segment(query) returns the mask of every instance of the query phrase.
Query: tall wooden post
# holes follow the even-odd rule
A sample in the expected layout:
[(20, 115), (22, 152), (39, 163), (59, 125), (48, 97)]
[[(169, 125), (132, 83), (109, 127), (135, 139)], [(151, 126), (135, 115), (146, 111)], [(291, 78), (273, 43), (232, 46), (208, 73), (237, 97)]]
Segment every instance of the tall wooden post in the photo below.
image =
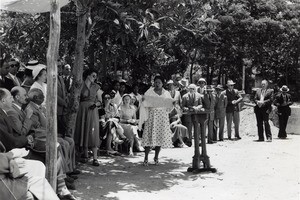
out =
[(57, 65), (60, 35), (61, 24), (60, 19), (60, 13), (59, 0), (51, 0), (50, 3), (51, 8), (50, 9), (50, 33), (48, 49), (47, 54), (47, 103), (46, 101), (47, 109), (47, 129), (46, 162), (46, 166), (47, 168), (46, 173), (46, 177), (53, 188), (56, 189), (57, 183), (56, 184), (57, 174), (57, 148), (56, 144), (57, 142)]

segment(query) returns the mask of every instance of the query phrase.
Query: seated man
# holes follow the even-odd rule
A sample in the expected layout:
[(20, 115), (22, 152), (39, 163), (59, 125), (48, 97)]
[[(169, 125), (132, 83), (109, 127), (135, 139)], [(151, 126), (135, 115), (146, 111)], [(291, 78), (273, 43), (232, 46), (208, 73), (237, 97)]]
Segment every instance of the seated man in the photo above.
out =
[(5, 153), (5, 148), (0, 141), (0, 191), (1, 199), (9, 200), (18, 199), (23, 199), (32, 200), (36, 199), (41, 200), (57, 200), (59, 199), (52, 188), (48, 182), (45, 178), (45, 167), (42, 162), (31, 160), (27, 160), (22, 158), (29, 152), (24, 149), (13, 149), (9, 152)]
[[(11, 122), (11, 121), (7, 115), (6, 112), (12, 108), (12, 101), (13, 99), (10, 93), (7, 89), (1, 88), (0, 89), (0, 140), (8, 151), (9, 151), (15, 148), (21, 148), (29, 146), (33, 147), (34, 141), (33, 142), (33, 137), (30, 135), (26, 136), (18, 134), (15, 129), (15, 127)], [(57, 161), (57, 191), (60, 196), (65, 198), (66, 199), (76, 199), (69, 191), (66, 187), (64, 179), (65, 178), (65, 174), (63, 174), (63, 172), (61, 164), (62, 162), (60, 158), (58, 158)]]

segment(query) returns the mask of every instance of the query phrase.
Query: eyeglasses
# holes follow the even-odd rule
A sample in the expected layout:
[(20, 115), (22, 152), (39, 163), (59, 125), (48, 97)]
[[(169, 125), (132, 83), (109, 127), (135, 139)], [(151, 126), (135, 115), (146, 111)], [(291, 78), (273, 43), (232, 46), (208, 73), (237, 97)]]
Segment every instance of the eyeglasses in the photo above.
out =
[(14, 64), (10, 65), (11, 68), (18, 67), (19, 67), (19, 64)]

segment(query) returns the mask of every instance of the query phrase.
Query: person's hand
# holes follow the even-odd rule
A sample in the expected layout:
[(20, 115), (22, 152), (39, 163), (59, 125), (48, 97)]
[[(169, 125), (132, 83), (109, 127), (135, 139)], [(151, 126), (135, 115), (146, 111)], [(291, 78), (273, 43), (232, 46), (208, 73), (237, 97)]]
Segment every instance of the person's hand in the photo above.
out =
[(233, 100), (232, 103), (234, 106), (236, 104), (236, 100)]
[(34, 145), (34, 139), (32, 135), (28, 135), (27, 137), (28, 143), (30, 146), (31, 147), (35, 146)]
[(11, 152), (13, 153), (13, 158), (20, 158), (24, 157), (28, 155), (29, 151), (24, 148), (15, 148), (10, 151)]
[(14, 160), (17, 164), (19, 168), (21, 168), (25, 167), (26, 163), (24, 158), (15, 158)]
[(185, 112), (187, 112), (189, 109), (190, 108), (184, 107), (183, 110)]
[(96, 108), (96, 104), (93, 104), (90, 106), (89, 107), (90, 110), (94, 110)]
[(26, 110), (24, 110), (26, 114), (26, 118), (29, 118), (30, 119), (33, 113), (33, 110), (29, 104), (25, 109)]
[(12, 178), (16, 178), (19, 177), (20, 173), (19, 167), (16, 161), (12, 159), (11, 161), (10, 159), (9, 167), (10, 175)]

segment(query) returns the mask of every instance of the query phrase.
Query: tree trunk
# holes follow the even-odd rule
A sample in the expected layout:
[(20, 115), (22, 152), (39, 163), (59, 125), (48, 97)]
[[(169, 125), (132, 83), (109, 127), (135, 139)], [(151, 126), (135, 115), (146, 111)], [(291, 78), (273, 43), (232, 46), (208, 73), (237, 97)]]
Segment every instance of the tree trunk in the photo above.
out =
[(81, 12), (84, 8), (82, 3), (78, 2), (77, 5), (77, 13), (84, 13), (79, 15), (77, 18), (77, 38), (75, 50), (75, 61), (74, 66), (72, 71), (73, 81), (73, 82), (70, 93), (69, 106), (69, 113), (67, 123), (68, 131), (68, 135), (73, 136), (74, 136), (75, 127), (76, 123), (77, 112), (79, 107), (80, 94), (82, 86), (82, 79), (84, 59), (84, 50), (86, 39), (86, 28), (87, 16), (87, 12)]
[(51, 186), (56, 190), (57, 168), (57, 145), (56, 147), (57, 139), (57, 63), (59, 46), (61, 22), (60, 21), (60, 13), (59, 0), (51, 0), (50, 5), (51, 3), (50, 18), (50, 33), (49, 44), (47, 54), (47, 97), (48, 97), (46, 102), (47, 108), (46, 118), (48, 119), (46, 125), (47, 139), (46, 137), (47, 142), (46, 147), (46, 165), (47, 167), (46, 176)]

